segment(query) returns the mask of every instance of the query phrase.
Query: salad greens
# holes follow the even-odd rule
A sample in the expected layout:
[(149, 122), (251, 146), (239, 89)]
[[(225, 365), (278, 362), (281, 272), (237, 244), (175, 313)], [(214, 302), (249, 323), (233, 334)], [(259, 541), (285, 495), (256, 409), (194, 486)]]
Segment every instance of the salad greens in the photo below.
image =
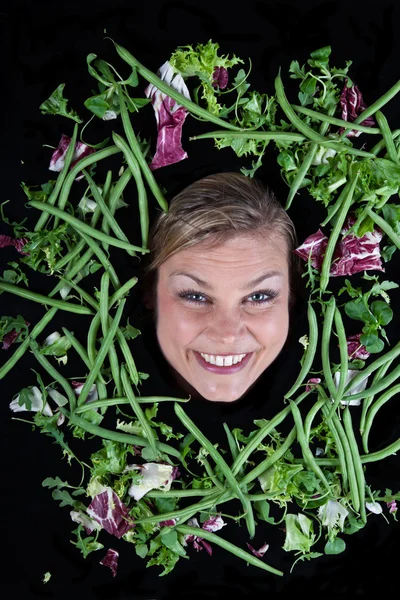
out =
[[(48, 162), (58, 177), (40, 185), (21, 184), (30, 208), (38, 210), (38, 219), (32, 230), (1, 215), (14, 234), (0, 236), (0, 247), (13, 246), (19, 255), (0, 276), (0, 290), (43, 305), (47, 311), (33, 327), (22, 315), (0, 316), (0, 340), (10, 356), (0, 368), (1, 380), (30, 349), (39, 369), (31, 386), (20, 391), (10, 402), (11, 411), (32, 413), (30, 422), (59, 445), (68, 462), (77, 461), (82, 470), (81, 480), (73, 484), (54, 476), (43, 481), (61, 507), (68, 507), (74, 525), (73, 542), (84, 557), (101, 550), (101, 563), (117, 574), (118, 552), (113, 546), (113, 536), (128, 543), (147, 566), (160, 566), (160, 575), (167, 575), (181, 558), (188, 558), (193, 548), (211, 553), (214, 543), (256, 567), (281, 576), (282, 572), (263, 560), (268, 546), (241, 548), (227, 541), (222, 530), (244, 522), (251, 542), (256, 529), (284, 525), (283, 551), (293, 553), (294, 562), (346, 551), (345, 537), (364, 527), (377, 514), (387, 514), (395, 520), (400, 491), (372, 489), (368, 481), (368, 463), (380, 461), (400, 450), (400, 439), (378, 450), (369, 447), (369, 435), (379, 409), (400, 392), (400, 342), (390, 340), (384, 328), (393, 320), (390, 293), (400, 285), (378, 275), (400, 246), (398, 194), (400, 186), (400, 130), (391, 130), (382, 109), (400, 90), (400, 80), (368, 107), (349, 76), (350, 60), (341, 69), (330, 65), (331, 47), (318, 48), (303, 65), (293, 59), (288, 73), (278, 72), (269, 95), (252, 89), (242, 58), (218, 55), (219, 45), (211, 42), (177, 48), (157, 74), (144, 67), (128, 50), (114, 43), (116, 53), (131, 73), (124, 80), (114, 66), (91, 53), (87, 58), (88, 71), (98, 85), (81, 110), (102, 121), (115, 121), (123, 128), (96, 145), (82, 141), (84, 119), (67, 104), (62, 83), (39, 108), (43, 114), (67, 118), (75, 123), (69, 137), (65, 134)], [(241, 172), (252, 178), (262, 165), (267, 146), (273, 146), (282, 177), (288, 186), (287, 211), (303, 191), (323, 207), (325, 218), (295, 252), (305, 261), (303, 275), (308, 292), (308, 330), (299, 341), (305, 347), (297, 379), (284, 396), (284, 408), (271, 419), (255, 421), (252, 432), (226, 428), (226, 449), (210, 441), (184, 411), (185, 398), (141, 396), (141, 382), (149, 376), (138, 371), (129, 344), (140, 333), (125, 316), (126, 302), (137, 278), (121, 281), (111, 259), (116, 248), (134, 258), (148, 253), (149, 202), (156, 202), (163, 211), (169, 210), (156, 171), (188, 156), (181, 146), (182, 125), (187, 117), (203, 121), (206, 131), (188, 138), (192, 143), (211, 138), (218, 149), (231, 148), (244, 162)], [(135, 185), (141, 240), (133, 245), (116, 214), (133, 208), (123, 199), (128, 185)], [(135, 121), (151, 102), (157, 122), (157, 148), (135, 132)], [(56, 281), (47, 297), (29, 289), (29, 268)], [(157, 418), (159, 403), (170, 402), (182, 426), (179, 432)], [(81, 363), (81, 377), (70, 380), (62, 371), (72, 353)], [(65, 328), (43, 337), (57, 311), (65, 311)], [(99, 440), (88, 461), (78, 457), (79, 441)], [(67, 325), (69, 311), (82, 318), (79, 336)], [(290, 79), (299, 84), (296, 100), (285, 91)], [(112, 156), (121, 162), (117, 173), (112, 166), (101, 172)], [(283, 421), (292, 423), (288, 436), (279, 429)], [(239, 514), (228, 514), (234, 500), (239, 501)], [(347, 278), (359, 273), (358, 284)]]

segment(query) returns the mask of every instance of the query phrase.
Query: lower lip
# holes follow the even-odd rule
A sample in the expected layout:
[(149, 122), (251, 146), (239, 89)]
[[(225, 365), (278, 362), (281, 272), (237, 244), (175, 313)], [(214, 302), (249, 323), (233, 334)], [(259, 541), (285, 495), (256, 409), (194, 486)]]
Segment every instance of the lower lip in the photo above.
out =
[(237, 372), (243, 369), (248, 363), (253, 353), (249, 353), (238, 363), (234, 364), (230, 366), (220, 366), (209, 363), (203, 358), (199, 352), (195, 351), (194, 352), (197, 360), (202, 367), (206, 370), (212, 373), (217, 374), (232, 374)]

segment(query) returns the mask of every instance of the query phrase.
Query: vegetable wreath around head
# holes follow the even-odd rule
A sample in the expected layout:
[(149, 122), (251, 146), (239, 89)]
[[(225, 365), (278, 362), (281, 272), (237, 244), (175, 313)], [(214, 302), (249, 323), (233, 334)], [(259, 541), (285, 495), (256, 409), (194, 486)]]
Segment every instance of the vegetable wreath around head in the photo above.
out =
[[(350, 60), (343, 69), (330, 66), (330, 46), (314, 51), (303, 67), (294, 59), (287, 73), (277, 73), (271, 96), (252, 89), (241, 58), (218, 55), (219, 44), (209, 43), (179, 47), (155, 74), (117, 43), (115, 49), (122, 69), (129, 69), (124, 80), (114, 66), (92, 54), (87, 57), (88, 72), (97, 82), (98, 92), (83, 103), (93, 119), (116, 122), (111, 137), (96, 145), (83, 140), (83, 121), (64, 96), (64, 83), (39, 107), (43, 114), (59, 115), (74, 124), (52, 153), (49, 169), (59, 175), (39, 187), (22, 184), (31, 214), (38, 214), (32, 230), (10, 220), (3, 205), (2, 216), (12, 235), (0, 235), (0, 247), (15, 246), (16, 258), (1, 275), (0, 290), (43, 305), (43, 318), (32, 324), (21, 315), (0, 316), (0, 340), (8, 358), (0, 368), (0, 379), (5, 377), (27, 351), (33, 353), (37, 380), (14, 397), (9, 405), (14, 414), (30, 413), (32, 424), (60, 445), (69, 462), (77, 461), (82, 470), (81, 480), (67, 483), (55, 476), (42, 482), (71, 514), (75, 544), (84, 557), (98, 550), (100, 563), (117, 573), (118, 551), (112, 546), (115, 537), (127, 542), (150, 565), (162, 566), (161, 575), (169, 574), (179, 559), (203, 548), (209, 553), (216, 544), (257, 568), (282, 576), (282, 572), (264, 560), (268, 544), (256, 549), (250, 544), (257, 527), (284, 526), (283, 551), (293, 553), (294, 561), (343, 552), (346, 536), (365, 526), (379, 512), (395, 519), (400, 492), (374, 490), (368, 480), (368, 463), (381, 461), (400, 450), (400, 439), (376, 451), (368, 441), (378, 411), (400, 392), (400, 342), (389, 340), (384, 330), (393, 317), (389, 292), (399, 284), (383, 278), (385, 264), (399, 248), (400, 130), (391, 130), (383, 110), (400, 90), (400, 81), (368, 106), (348, 73)], [(312, 232), (295, 251), (304, 266), (309, 328), (300, 340), (305, 348), (297, 378), (282, 400), (282, 409), (270, 420), (257, 421), (254, 431), (226, 430), (228, 452), (223, 453), (184, 412), (188, 398), (144, 397), (139, 391), (146, 374), (138, 371), (128, 342), (140, 333), (126, 318), (126, 301), (138, 278), (121, 281), (111, 260), (115, 248), (135, 258), (148, 254), (149, 202), (165, 213), (169, 209), (156, 170), (187, 158), (181, 142), (182, 127), (189, 116), (204, 124), (205, 132), (191, 137), (190, 141), (212, 139), (217, 148), (231, 148), (238, 157), (251, 157), (251, 166), (240, 171), (251, 179), (262, 164), (267, 146), (273, 147), (288, 191), (285, 207), (289, 212), (300, 189), (327, 210), (317, 232)], [(129, 240), (120, 217), (128, 208), (123, 195), (129, 185), (135, 188), (141, 240)], [(156, 147), (140, 138), (133, 125), (137, 113), (154, 109), (158, 133)], [(53, 288), (46, 296), (28, 287), (28, 268), (55, 279)], [(175, 433), (169, 425), (156, 420), (159, 403), (169, 401), (185, 433)], [(224, 528), (235, 527), (244, 522), (250, 540), (245, 549), (224, 540)], [(72, 380), (62, 373), (69, 354), (79, 357), (82, 373)], [(83, 439), (98, 444), (88, 463), (76, 455)], [(291, 101), (284, 89), (289, 77), (299, 83), (298, 100)], [(63, 330), (50, 333), (52, 317), (64, 310), (65, 318)], [(240, 502), (241, 510), (228, 524), (223, 520), (233, 499)], [(188, 458), (196, 458), (203, 468), (201, 477), (188, 468)], [(78, 336), (69, 325), (70, 312), (80, 321)], [(98, 284), (85, 286), (85, 278), (96, 273)], [(288, 436), (279, 432), (282, 422), (290, 423)], [(270, 515), (272, 504), (282, 513), (278, 520)], [(358, 272), (362, 284), (353, 287), (351, 277)]]

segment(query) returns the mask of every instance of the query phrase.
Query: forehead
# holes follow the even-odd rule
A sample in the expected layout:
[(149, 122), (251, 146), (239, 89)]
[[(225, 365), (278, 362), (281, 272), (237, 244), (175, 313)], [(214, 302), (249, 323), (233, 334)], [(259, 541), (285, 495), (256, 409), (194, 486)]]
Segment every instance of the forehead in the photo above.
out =
[(287, 276), (289, 268), (287, 241), (280, 235), (271, 235), (261, 236), (238, 235), (219, 245), (211, 245), (203, 242), (174, 254), (161, 265), (160, 272), (167, 276), (181, 269), (192, 269), (206, 275), (210, 278), (216, 278), (225, 274), (235, 278), (246, 277), (250, 278), (260, 272), (267, 270), (276, 270)]

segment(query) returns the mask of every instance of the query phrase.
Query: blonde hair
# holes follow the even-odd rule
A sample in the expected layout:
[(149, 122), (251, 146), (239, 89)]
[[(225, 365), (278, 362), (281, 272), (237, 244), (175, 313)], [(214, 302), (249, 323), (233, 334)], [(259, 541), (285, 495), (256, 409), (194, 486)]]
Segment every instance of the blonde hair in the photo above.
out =
[(249, 234), (265, 237), (279, 235), (287, 242), (289, 270), (290, 274), (291, 296), (296, 286), (299, 270), (299, 262), (293, 251), (297, 246), (297, 238), (294, 224), (272, 191), (256, 180), (235, 172), (224, 172), (207, 176), (187, 186), (171, 200), (168, 212), (159, 214), (150, 229), (148, 262), (145, 268), (146, 289), (155, 292), (156, 276), (158, 268), (175, 253), (201, 243), (207, 243), (211, 247), (217, 246), (240, 234)]

